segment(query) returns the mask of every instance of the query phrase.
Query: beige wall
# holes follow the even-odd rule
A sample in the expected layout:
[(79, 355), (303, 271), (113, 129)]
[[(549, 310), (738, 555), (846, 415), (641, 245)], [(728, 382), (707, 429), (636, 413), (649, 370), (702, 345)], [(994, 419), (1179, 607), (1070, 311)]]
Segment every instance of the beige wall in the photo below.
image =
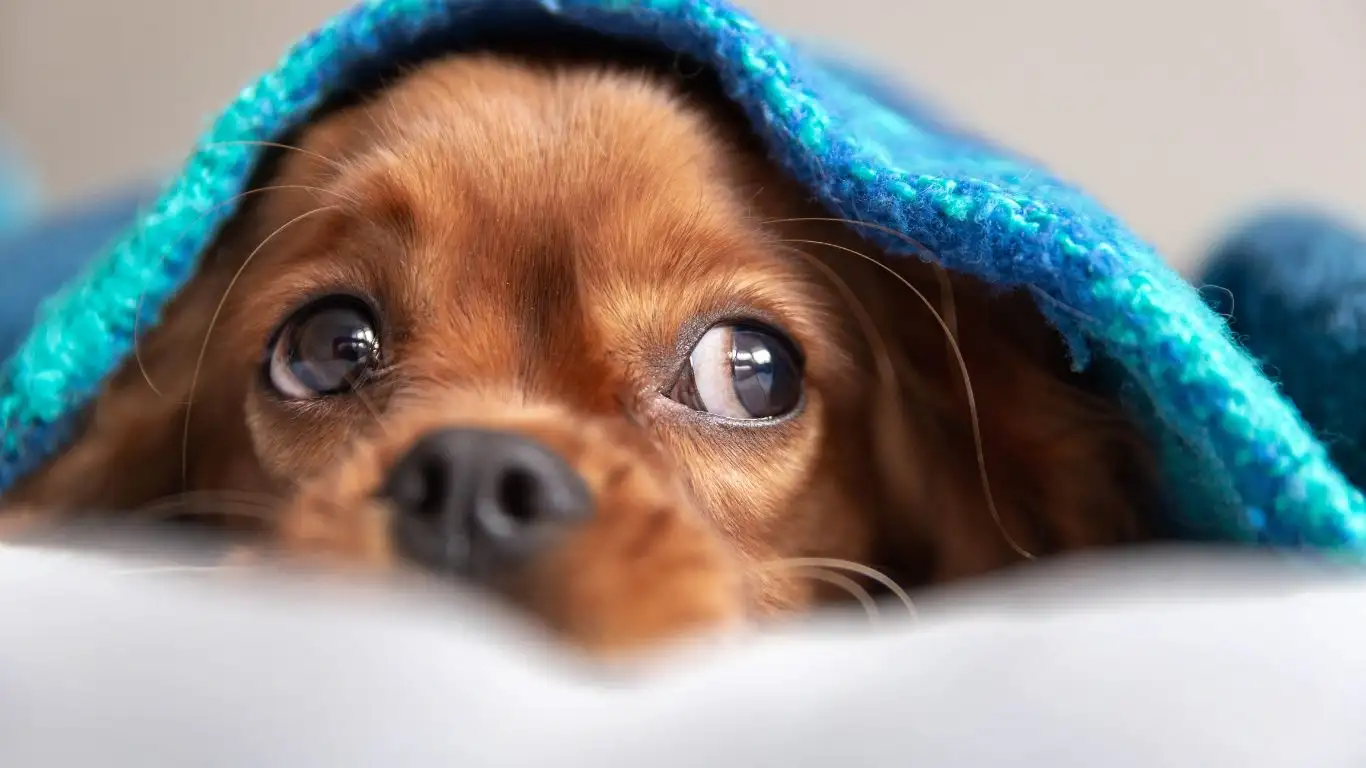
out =
[[(1174, 259), (1185, 264), (1228, 217), (1262, 201), (1292, 198), (1324, 203), (1366, 221), (1366, 2), (1359, 0), (979, 0), (968, 2), (917, 0), (747, 0), (757, 15), (792, 31), (838, 40), (897, 71), (959, 115), (1017, 148), (1032, 153), (1102, 198)], [(9, 123), (38, 165), (52, 200), (69, 200), (125, 178), (173, 165), (211, 114), (291, 40), (347, 0), (0, 0), (0, 122)]]

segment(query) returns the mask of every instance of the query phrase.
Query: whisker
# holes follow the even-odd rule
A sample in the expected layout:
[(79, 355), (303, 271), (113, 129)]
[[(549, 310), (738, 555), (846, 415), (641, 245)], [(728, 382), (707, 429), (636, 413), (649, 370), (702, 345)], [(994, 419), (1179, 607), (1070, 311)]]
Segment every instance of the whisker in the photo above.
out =
[(316, 214), (336, 210), (338, 205), (314, 208), (287, 221), (265, 238), (249, 254), (233, 275), (210, 319), (191, 379), (186, 401), (182, 442), (182, 483), (184, 488), (188, 488), (188, 451), (190, 440), (190, 426), (195, 392), (204, 360), (208, 351), (210, 336), (225, 305), (229, 294), (241, 276), (257, 255), (277, 236), (296, 223)]
[[(939, 271), (944, 272), (945, 268), (933, 258), (933, 251), (909, 235), (889, 227), (873, 223), (838, 217), (788, 217), (763, 220), (760, 225), (815, 222), (835, 223), (877, 231), (900, 240), (908, 245)], [(1097, 319), (1077, 309), (1031, 285), (1025, 287), (1034, 295), (1044, 299), (1057, 306), (1094, 325), (1099, 324)]]
[(936, 277), (940, 285), (941, 299), (941, 311), (947, 331), (947, 337), (957, 343), (959, 337), (959, 330), (956, 300), (952, 282), (947, 271), (936, 264)]
[(1025, 560), (1034, 560), (1035, 556), (1021, 546), (1005, 527), (992, 492), (987, 468), (979, 414), (975, 396), (965, 359), (952, 331), (944, 319), (919, 289), (903, 276), (890, 267), (878, 260), (849, 247), (823, 241), (796, 239), (786, 239), (785, 242), (794, 242), (829, 247), (859, 257), (888, 273), (912, 292), (932, 315), (944, 333), (960, 372), (964, 385), (978, 469), (986, 504), (994, 522), (1010, 547)]
[[(254, 195), (277, 191), (308, 191), (316, 194), (331, 195), (358, 207), (360, 203), (354, 198), (338, 191), (316, 186), (300, 184), (289, 185), (272, 185), (246, 190), (214, 205), (203, 212), (180, 233), (162, 253), (161, 260), (194, 228), (206, 218), (221, 209)], [(141, 345), (140, 324), (146, 291), (142, 291), (139, 296), (136, 307), (132, 332), (133, 355), (139, 371), (147, 385), (159, 397), (165, 400), (166, 396), (154, 383), (141, 356)]]
[[(836, 272), (818, 259), (797, 248), (785, 249), (799, 256), (821, 271), (843, 296), (850, 308), (856, 314), (856, 318), (864, 333), (873, 348), (880, 377), (894, 389), (897, 385), (897, 376), (886, 344), (866, 308), (846, 282), (840, 278)], [(782, 243), (810, 241), (783, 240)]]
[(918, 613), (910, 596), (890, 577), (874, 568), (857, 562), (837, 558), (815, 557), (794, 557), (768, 561), (760, 564), (760, 568), (767, 570), (772, 569), (807, 569), (811, 568), (850, 572), (866, 577), (880, 584), (895, 596), (907, 609), (912, 618), (918, 618)]
[(141, 506), (128, 514), (131, 519), (149, 522), (160, 522), (176, 515), (208, 516), (223, 515), (267, 522), (273, 522), (275, 518), (272, 513), (279, 507), (278, 502), (274, 503), (244, 498), (211, 498), (200, 500), (194, 498), (195, 494), (185, 494), (184, 497), (173, 497)]
[(870, 622), (876, 623), (880, 617), (880, 611), (876, 602), (869, 592), (860, 585), (853, 579), (836, 572), (819, 568), (795, 568), (794, 571), (805, 577), (830, 584), (847, 592), (859, 602)]
[(349, 392), (361, 404), (371, 416), (378, 427), (387, 435), (389, 435), (388, 428), (381, 416), (381, 412), (371, 401), (366, 393), (359, 388), (354, 388)]
[(388, 428), (381, 416), (382, 410), (378, 408), (363, 390), (365, 385), (390, 375), (402, 369), (402, 362), (389, 364), (373, 370), (366, 371), (351, 378), (350, 394), (356, 397), (382, 431), (387, 435), (389, 434)]
[(275, 504), (282, 503), (283, 497), (270, 493), (246, 490), (226, 489), (205, 489), (179, 492), (155, 499), (147, 503), (156, 504), (181, 499), (208, 498), (218, 498), (251, 501), (258, 501), (265, 504)]
[[(901, 455), (905, 446), (891, 444), (899, 441), (893, 425), (903, 423), (902, 399), (899, 395), (900, 381), (886, 343), (863, 303), (852, 289), (836, 272), (823, 262), (798, 248), (789, 247), (785, 249), (799, 256), (822, 272), (841, 294), (846, 303), (854, 313), (857, 321), (872, 350), (877, 371), (878, 382), (886, 408), (891, 411), (887, 419), (879, 418), (874, 427), (876, 437), (885, 453), (892, 455)], [(904, 486), (903, 476), (898, 473), (889, 473), (888, 480), (900, 486), (899, 490), (902, 495), (909, 496), (912, 491)], [(780, 240), (780, 245), (795, 241)]]
[(345, 166), (340, 162), (315, 151), (296, 146), (278, 142), (254, 140), (224, 140), (207, 142), (203, 146), (207, 148), (218, 146), (257, 146), (269, 148), (288, 150), (325, 162), (330, 168), (339, 171), (345, 170)]
[(921, 243), (908, 235), (892, 228), (873, 223), (837, 217), (787, 217), (762, 220), (761, 224), (766, 226), (774, 224), (793, 223), (837, 223), (857, 227), (861, 227), (878, 231), (901, 240), (919, 252), (921, 256), (928, 259), (933, 256), (933, 252)]

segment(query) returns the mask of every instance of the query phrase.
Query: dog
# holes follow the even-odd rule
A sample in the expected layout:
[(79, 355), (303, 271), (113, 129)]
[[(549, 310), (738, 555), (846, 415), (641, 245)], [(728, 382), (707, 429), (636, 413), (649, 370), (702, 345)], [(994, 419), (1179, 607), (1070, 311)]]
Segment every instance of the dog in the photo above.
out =
[(478, 585), (525, 611), (577, 648), (608, 655), (805, 612), (858, 589), (916, 586), (973, 576), (1046, 554), (1141, 541), (1154, 535), (1147, 510), (1156, 486), (1153, 449), (1104, 383), (1071, 370), (1066, 349), (1025, 291), (1001, 291), (918, 258), (880, 253), (857, 224), (830, 216), (772, 161), (714, 83), (663, 64), (606, 66), (573, 58), (493, 52), (455, 54), (411, 67), (374, 90), (325, 111), (275, 153), (199, 269), (94, 402), (75, 442), (6, 497), (10, 508), (136, 513), (174, 498), (183, 514), (234, 521), (276, 553), (325, 567), (431, 574)]

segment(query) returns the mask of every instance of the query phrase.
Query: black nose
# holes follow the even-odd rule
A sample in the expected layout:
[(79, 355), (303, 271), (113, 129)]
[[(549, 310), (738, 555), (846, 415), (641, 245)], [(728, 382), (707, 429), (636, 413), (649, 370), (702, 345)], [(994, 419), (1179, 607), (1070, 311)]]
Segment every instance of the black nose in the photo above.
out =
[(473, 429), (446, 429), (426, 434), (393, 466), (381, 494), (393, 504), (395, 542), (404, 555), (426, 568), (480, 578), (495, 578), (537, 556), (568, 527), (591, 516), (593, 501), (581, 477), (555, 453), (534, 441), (514, 433)]

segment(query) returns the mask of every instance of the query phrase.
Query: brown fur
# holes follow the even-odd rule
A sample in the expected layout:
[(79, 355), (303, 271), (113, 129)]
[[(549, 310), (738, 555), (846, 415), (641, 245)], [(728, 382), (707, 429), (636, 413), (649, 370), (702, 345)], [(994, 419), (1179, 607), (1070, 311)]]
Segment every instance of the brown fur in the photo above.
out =
[[(1128, 482), (1130, 471), (1146, 479), (1149, 461), (1139, 436), (1114, 405), (1088, 392), (1068, 370), (1059, 341), (1024, 296), (991, 294), (978, 283), (908, 259), (887, 262), (928, 301), (858, 253), (878, 256), (856, 232), (827, 216), (766, 162), (714, 99), (685, 94), (655, 74), (519, 62), (469, 54), (427, 64), (370, 100), (324, 115), (281, 159), (268, 191), (255, 195), (129, 365), (109, 381), (80, 440), (6, 500), (39, 507), (134, 509), (183, 492), (245, 492), (282, 500), (263, 529), (289, 553), (383, 569), (398, 568), (382, 505), (371, 497), (397, 455), (433, 426), (480, 425), (530, 434), (571, 462), (597, 497), (597, 516), (508, 588), (509, 595), (580, 645), (603, 651), (645, 644), (758, 616), (804, 609), (831, 595), (798, 571), (771, 567), (787, 557), (838, 558), (882, 568), (909, 584), (978, 574), (1038, 554), (1133, 540), (1143, 535), (1142, 493)], [(664, 397), (697, 334), (712, 322), (738, 316), (761, 319), (787, 332), (805, 353), (805, 403), (800, 415), (763, 426), (725, 424)], [(383, 307), (388, 370), (353, 396), (284, 404), (262, 391), (260, 358), (274, 327), (305, 297), (338, 289), (363, 294)], [(992, 506), (982, 481), (969, 405), (976, 407)], [(965, 389), (954, 342), (974, 383)]]

